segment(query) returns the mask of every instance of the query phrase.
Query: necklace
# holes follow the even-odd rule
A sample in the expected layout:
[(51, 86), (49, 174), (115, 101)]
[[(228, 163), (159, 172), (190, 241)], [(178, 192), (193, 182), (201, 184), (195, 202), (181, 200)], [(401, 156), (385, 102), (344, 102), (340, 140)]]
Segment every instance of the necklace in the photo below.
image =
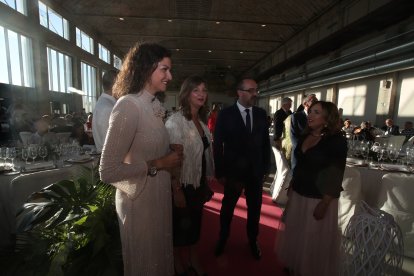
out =
[(321, 137), (325, 134), (322, 133), (320, 134), (316, 134), (310, 133), (311, 136), (316, 137)]

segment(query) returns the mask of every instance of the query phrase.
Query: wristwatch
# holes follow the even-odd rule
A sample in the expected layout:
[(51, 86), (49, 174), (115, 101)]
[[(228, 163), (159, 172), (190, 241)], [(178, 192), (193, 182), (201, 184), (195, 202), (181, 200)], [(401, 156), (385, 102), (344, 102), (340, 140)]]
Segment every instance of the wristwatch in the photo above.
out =
[(148, 173), (149, 176), (153, 177), (157, 175), (158, 171), (157, 167), (153, 166), (149, 168)]

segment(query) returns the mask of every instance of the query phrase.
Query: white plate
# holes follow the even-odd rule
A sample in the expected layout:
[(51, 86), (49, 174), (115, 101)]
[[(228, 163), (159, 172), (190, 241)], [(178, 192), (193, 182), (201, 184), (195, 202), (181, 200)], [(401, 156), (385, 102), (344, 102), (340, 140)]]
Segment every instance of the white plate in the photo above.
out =
[(67, 162), (74, 163), (85, 163), (90, 161), (93, 160), (93, 157), (89, 156), (88, 158), (73, 158), (66, 160)]

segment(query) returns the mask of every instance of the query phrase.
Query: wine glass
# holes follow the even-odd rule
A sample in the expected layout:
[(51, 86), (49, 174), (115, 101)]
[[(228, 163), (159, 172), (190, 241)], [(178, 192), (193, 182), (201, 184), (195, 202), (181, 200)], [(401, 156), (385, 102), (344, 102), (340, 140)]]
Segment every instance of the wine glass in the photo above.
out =
[(28, 149), (29, 153), (29, 157), (32, 158), (32, 163), (34, 163), (34, 161), (36, 158), (38, 154), (38, 150), (36, 145), (31, 145), (31, 147), (30, 145)]
[(39, 152), (38, 150), (39, 155), (43, 160), (44, 162), (45, 160), (46, 155), (47, 157), (48, 151), (46, 146), (42, 146), (40, 147), (39, 148)]
[(360, 149), (361, 154), (365, 162), (367, 161), (367, 159), (369, 152), (369, 147), (365, 146), (367, 145), (362, 145)]
[(11, 164), (13, 170), (14, 167), (14, 159), (16, 158), (17, 154), (16, 149), (13, 147), (9, 147), (7, 148), (6, 149), (6, 155), (8, 159), (11, 159), (12, 165)]
[(22, 153), (21, 151), (22, 157), (22, 159), (25, 160), (25, 164), (28, 164), (28, 161), (27, 161), (29, 157), (29, 153), (28, 148), (22, 148)]
[(393, 162), (398, 158), (399, 154), (399, 150), (398, 150), (394, 148), (390, 148), (388, 152), (389, 158), (391, 161), (391, 163), (395, 163)]
[(0, 158), (3, 159), (3, 166), (6, 167), (6, 163), (7, 157), (6, 152), (7, 148), (5, 147), (1, 147), (0, 150)]
[[(388, 159), (387, 158), (388, 152), (386, 148), (382, 148), (379, 150), (379, 154), (378, 158), (379, 162), (382, 160)], [(382, 166), (382, 164), (379, 165)]]

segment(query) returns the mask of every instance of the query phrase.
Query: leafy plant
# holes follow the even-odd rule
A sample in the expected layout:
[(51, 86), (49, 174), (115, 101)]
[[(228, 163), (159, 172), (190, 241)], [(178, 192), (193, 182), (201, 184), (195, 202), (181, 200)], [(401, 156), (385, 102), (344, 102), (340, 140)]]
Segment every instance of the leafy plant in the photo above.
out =
[(121, 245), (117, 218), (114, 203), (115, 188), (98, 180), (94, 184), (90, 177), (82, 177), (75, 180), (63, 180), (49, 186), (31, 195), (28, 201), (17, 215), (17, 230), (15, 251), (8, 265), (8, 272), (12, 275), (122, 275), (122, 262)]

